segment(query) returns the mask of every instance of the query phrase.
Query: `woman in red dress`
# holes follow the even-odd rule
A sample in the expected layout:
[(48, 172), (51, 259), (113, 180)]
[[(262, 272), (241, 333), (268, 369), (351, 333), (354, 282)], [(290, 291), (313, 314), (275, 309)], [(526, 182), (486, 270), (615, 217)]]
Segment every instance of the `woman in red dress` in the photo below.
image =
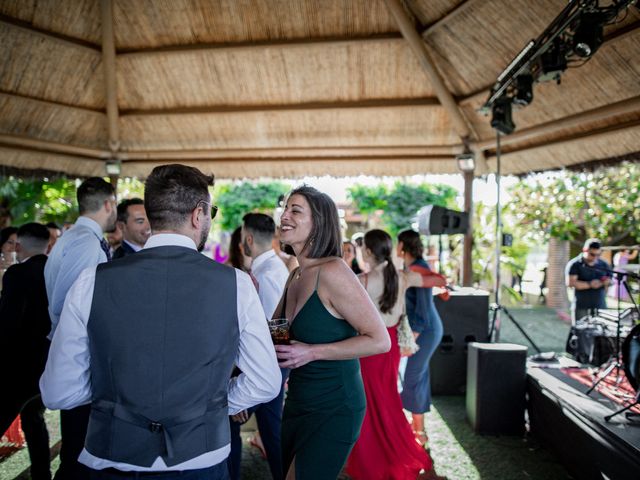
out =
[(359, 359), (367, 403), (367, 408), (360, 435), (347, 461), (346, 473), (354, 480), (407, 480), (439, 478), (434, 472), (432, 459), (416, 440), (410, 424), (405, 416), (397, 386), (397, 377), (401, 354), (397, 340), (397, 326), (404, 309), (405, 290), (410, 287), (422, 287), (445, 286), (446, 278), (427, 271), (418, 273), (413, 271), (398, 272), (393, 264), (391, 257), (393, 245), (391, 237), (383, 230), (370, 230), (364, 237), (364, 260), (372, 267), (370, 272), (359, 275), (359, 279), (378, 308), (391, 338), (392, 346), (389, 352)]

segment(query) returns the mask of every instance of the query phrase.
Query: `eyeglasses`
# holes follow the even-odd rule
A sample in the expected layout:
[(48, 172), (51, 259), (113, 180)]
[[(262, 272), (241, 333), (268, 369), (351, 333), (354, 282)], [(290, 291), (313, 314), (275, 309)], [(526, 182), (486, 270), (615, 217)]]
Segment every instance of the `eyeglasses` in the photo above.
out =
[(196, 209), (201, 204), (210, 205), (210, 211), (211, 219), (214, 219), (216, 216), (218, 212), (218, 208), (216, 205), (212, 205), (208, 202), (204, 201), (200, 201), (196, 206)]

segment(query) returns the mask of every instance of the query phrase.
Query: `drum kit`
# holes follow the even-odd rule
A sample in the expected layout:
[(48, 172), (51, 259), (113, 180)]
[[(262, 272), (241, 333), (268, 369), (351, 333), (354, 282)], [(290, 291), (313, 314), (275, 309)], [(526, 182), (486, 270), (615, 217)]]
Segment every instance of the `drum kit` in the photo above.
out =
[[(628, 412), (631, 408), (640, 405), (640, 310), (632, 295), (630, 297), (633, 307), (622, 310), (620, 300), (621, 288), (617, 288), (618, 305), (616, 310), (596, 310), (595, 315), (590, 315), (579, 320), (571, 330), (567, 344), (567, 351), (574, 354), (580, 362), (600, 364), (599, 373), (591, 387), (585, 392), (588, 396), (614, 369), (616, 373), (616, 386), (620, 385), (624, 375), (635, 392), (633, 400), (623, 408), (603, 418), (607, 422), (612, 418), (626, 411), (627, 418), (636, 417), (640, 415)], [(626, 268), (625, 271), (607, 270), (622, 285), (631, 292), (626, 278), (633, 278), (640, 281), (640, 275)], [(608, 357), (609, 361), (601, 362)]]

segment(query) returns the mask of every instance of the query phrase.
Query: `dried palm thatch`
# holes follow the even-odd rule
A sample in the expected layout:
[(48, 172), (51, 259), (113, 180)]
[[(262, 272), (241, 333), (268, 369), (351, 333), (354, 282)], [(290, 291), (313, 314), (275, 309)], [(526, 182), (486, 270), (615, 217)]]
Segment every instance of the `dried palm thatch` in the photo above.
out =
[[(478, 112), (498, 74), (529, 39), (536, 37), (565, 5), (565, 0), (404, 0), (399, 6), (404, 25), (393, 7), (401, 0), (177, 0), (169, 2), (114, 0), (0, 1), (0, 165), (67, 172), (76, 175), (104, 173), (104, 158), (121, 158), (124, 175), (145, 176), (155, 164), (178, 161), (214, 171), (218, 177), (243, 177), (369, 174), (456, 173), (454, 155), (467, 143), (488, 158), (488, 169), (495, 168), (495, 136), (488, 119)], [(504, 138), (504, 172), (515, 173), (577, 165), (638, 152), (640, 129), (640, 13), (633, 7), (623, 21), (605, 29), (606, 42), (589, 62), (562, 75), (562, 84), (537, 84), (533, 104), (513, 113), (519, 131)]]

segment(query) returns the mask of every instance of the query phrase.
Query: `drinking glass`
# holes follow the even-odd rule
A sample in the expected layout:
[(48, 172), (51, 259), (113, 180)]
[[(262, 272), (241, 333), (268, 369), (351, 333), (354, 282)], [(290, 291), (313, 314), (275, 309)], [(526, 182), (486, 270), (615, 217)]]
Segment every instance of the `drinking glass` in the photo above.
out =
[(290, 344), (289, 329), (289, 321), (285, 318), (276, 318), (267, 321), (269, 326), (271, 336), (274, 344), (277, 345), (286, 345)]

